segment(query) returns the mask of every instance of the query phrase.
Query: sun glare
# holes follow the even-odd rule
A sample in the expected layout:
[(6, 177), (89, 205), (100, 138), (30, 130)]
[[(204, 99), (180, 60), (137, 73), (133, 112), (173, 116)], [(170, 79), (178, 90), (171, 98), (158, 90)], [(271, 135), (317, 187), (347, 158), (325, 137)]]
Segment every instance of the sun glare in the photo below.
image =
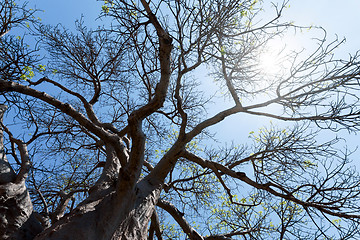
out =
[(259, 56), (259, 65), (260, 69), (265, 76), (274, 77), (282, 75), (290, 68), (290, 63), (289, 58), (291, 51), (298, 50), (299, 46), (297, 42), (293, 37), (289, 36), (283, 36), (285, 37), (273, 39), (268, 42), (265, 49)]
[(270, 51), (266, 51), (268, 52), (264, 52), (260, 57), (260, 67), (262, 71), (266, 74), (275, 75), (279, 72), (281, 71), (279, 60), (278, 61), (279, 56), (277, 53)]

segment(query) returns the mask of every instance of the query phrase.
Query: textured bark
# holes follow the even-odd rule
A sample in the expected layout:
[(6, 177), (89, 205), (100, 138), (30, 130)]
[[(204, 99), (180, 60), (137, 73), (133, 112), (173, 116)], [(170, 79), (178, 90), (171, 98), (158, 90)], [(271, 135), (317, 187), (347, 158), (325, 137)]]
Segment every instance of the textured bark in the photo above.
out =
[[(4, 184), (14, 181), (16, 177), (16, 175), (12, 168), (11, 167), (6, 157), (6, 156), (3, 144), (3, 131), (1, 127), (0, 129), (0, 183), (1, 185)], [(0, 122), (2, 122), (3, 115), (7, 108), (5, 105), (0, 105)]]
[[(16, 174), (10, 165), (6, 158), (3, 143), (3, 132), (1, 128), (0, 133), (0, 239), (33, 239), (35, 235), (42, 231), (42, 228), (39, 222), (35, 217), (30, 197), (25, 185), (25, 181), (23, 180), (19, 182), (16, 181)], [(6, 106), (0, 104), (0, 121), (2, 121), (3, 114), (6, 109)]]
[(138, 183), (136, 189), (137, 195), (134, 206), (124, 221), (122, 222), (113, 235), (111, 239), (114, 240), (119, 240), (117, 239), (125, 240), (136, 239), (143, 240), (147, 239), (147, 234), (148, 224), (151, 218), (158, 200), (160, 192), (160, 187), (156, 187), (152, 185), (147, 181), (143, 180)]
[(32, 206), (31, 200), (26, 188), (24, 182), (18, 184), (10, 183), (0, 185), (0, 239), (33, 239), (35, 235), (36, 235), (43, 230), (39, 222), (35, 217)]
[(57, 222), (51, 227), (47, 229), (36, 237), (35, 240), (52, 239), (77, 239), (100, 240), (111, 239), (116, 240), (121, 239), (146, 239), (148, 223), (151, 217), (159, 196), (160, 188), (153, 187), (149, 182), (141, 181), (133, 188), (126, 192), (117, 193), (113, 192), (101, 199), (90, 203), (83, 204), (69, 214), (65, 216)]

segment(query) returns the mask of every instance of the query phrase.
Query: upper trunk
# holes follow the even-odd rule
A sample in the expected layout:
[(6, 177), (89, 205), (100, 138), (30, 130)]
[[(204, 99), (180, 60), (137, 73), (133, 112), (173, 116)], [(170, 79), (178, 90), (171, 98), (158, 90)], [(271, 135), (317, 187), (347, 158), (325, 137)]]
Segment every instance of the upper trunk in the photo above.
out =
[(81, 205), (58, 221), (54, 225), (37, 236), (35, 240), (50, 239), (83, 239), (94, 240), (143, 239), (147, 239), (147, 230), (148, 224), (158, 199), (160, 191), (159, 187), (152, 186), (148, 181), (140, 181), (136, 187), (123, 192), (112, 192), (103, 198), (93, 202)]
[[(14, 181), (16, 177), (16, 175), (12, 168), (7, 160), (3, 143), (3, 131), (1, 127), (0, 128), (0, 185), (1, 185)], [(5, 105), (0, 105), (0, 120), (1, 124), (2, 122), (3, 115), (7, 108)]]

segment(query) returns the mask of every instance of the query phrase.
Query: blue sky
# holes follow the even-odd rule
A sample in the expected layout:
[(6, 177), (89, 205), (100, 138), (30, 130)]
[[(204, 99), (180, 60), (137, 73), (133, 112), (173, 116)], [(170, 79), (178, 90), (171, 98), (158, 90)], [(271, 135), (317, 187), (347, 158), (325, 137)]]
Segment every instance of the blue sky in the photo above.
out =
[(312, 24), (319, 25), (328, 30), (329, 34), (333, 34), (337, 33), (340, 37), (346, 36), (348, 39), (350, 44), (356, 44), (356, 42), (359, 38), (358, 24), (360, 20), (359, 10), (360, 12), (360, 1), (356, 0), (317, 0), (313, 1), (309, 0), (294, 0), (290, 2), (291, 7), (286, 13), (286, 17), (290, 18), (294, 18), (295, 21), (305, 24)]
[[(324, 27), (327, 31), (329, 37), (333, 37), (336, 33), (340, 38), (346, 37), (347, 41), (346, 45), (342, 47), (342, 51), (347, 52), (355, 52), (358, 48), (358, 41), (360, 38), (360, 33), (358, 30), (358, 23), (360, 23), (360, 0), (289, 0), (290, 7), (284, 13), (284, 19), (292, 20), (301, 25), (315, 25)], [(94, 20), (100, 12), (103, 1), (89, 0), (64, 0), (60, 1), (52, 0), (33, 0), (28, 3), (30, 7), (35, 6), (45, 11), (39, 14), (44, 23), (55, 24), (61, 23), (67, 27), (74, 27), (74, 19), (78, 19), (83, 15), (86, 22), (94, 24)]]
[[(360, 21), (360, 0), (292, 0), (289, 2), (290, 7), (284, 14), (285, 18), (294, 20), (297, 23), (305, 25), (313, 24), (322, 26), (328, 30), (329, 34), (333, 34), (337, 33), (340, 37), (346, 36), (349, 44), (356, 46), (356, 40), (360, 39), (360, 34), (358, 30), (358, 24)], [(102, 1), (90, 0), (64, 0), (60, 1), (52, 0), (31, 0), (28, 6), (36, 6), (41, 9), (45, 10), (45, 13), (39, 13), (44, 22), (53, 24), (62, 23), (67, 26), (72, 26), (74, 19), (78, 18), (83, 14), (86, 20), (92, 20), (97, 17), (101, 9)]]
[[(360, 21), (360, 1), (356, 0), (291, 0), (289, 9), (285, 11), (284, 18), (291, 19), (300, 24), (307, 25), (313, 24), (322, 26), (328, 30), (329, 34), (333, 34), (337, 33), (340, 37), (346, 36), (350, 45), (357, 45), (356, 40), (360, 38), (360, 34), (358, 30), (358, 24)], [(86, 20), (92, 20), (98, 16), (98, 14), (101, 10), (102, 1), (90, 0), (64, 0), (60, 1), (52, 0), (31, 0), (28, 6), (36, 6), (46, 12), (42, 13), (39, 13), (44, 22), (53, 24), (62, 23), (66, 26), (70, 27), (73, 23), (74, 19), (78, 18), (83, 14)]]
[(38, 14), (44, 23), (52, 24), (56, 24), (60, 23), (67, 27), (74, 27), (74, 20), (79, 19), (83, 15), (86, 22), (93, 23), (98, 16), (101, 10), (102, 2), (94, 0), (63, 0), (59, 1), (55, 0), (32, 0), (27, 4), (31, 7), (35, 6), (39, 9), (43, 10), (44, 12)]

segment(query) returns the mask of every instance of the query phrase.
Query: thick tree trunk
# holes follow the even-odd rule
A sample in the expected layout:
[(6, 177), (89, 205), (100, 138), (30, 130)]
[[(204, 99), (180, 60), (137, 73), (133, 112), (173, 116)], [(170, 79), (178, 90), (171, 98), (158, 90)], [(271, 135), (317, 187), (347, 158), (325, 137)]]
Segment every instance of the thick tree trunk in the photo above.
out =
[(126, 218), (120, 225), (116, 230), (112, 237), (112, 240), (119, 240), (117, 239), (125, 240), (136, 239), (143, 240), (147, 239), (148, 224), (152, 215), (158, 200), (161, 191), (160, 187), (154, 188), (149, 182), (144, 180), (145, 181), (140, 181), (137, 185), (137, 197), (133, 207), (131, 211)]
[[(16, 174), (10, 165), (6, 158), (3, 142), (3, 130), (0, 128), (0, 239), (17, 239), (22, 240), (33, 239), (33, 237), (43, 230), (39, 222), (34, 216), (32, 204), (29, 194), (26, 188), (24, 180), (16, 181)], [(3, 114), (6, 109), (6, 106), (0, 104), (0, 121), (2, 121)]]
[(65, 216), (48, 229), (47, 229), (35, 238), (36, 240), (51, 239), (76, 239), (99, 240), (140, 239), (138, 240), (147, 239), (147, 230), (149, 222), (159, 196), (160, 188), (156, 188), (146, 181), (140, 181), (132, 190), (125, 192), (114, 192), (97, 201), (81, 205), (72, 212)]
[(32, 206), (31, 200), (26, 188), (24, 182), (17, 184), (11, 183), (1, 184), (0, 187), (0, 239), (17, 239), (22, 240), (33, 239), (38, 233), (42, 231), (42, 228), (39, 222), (35, 217)]

